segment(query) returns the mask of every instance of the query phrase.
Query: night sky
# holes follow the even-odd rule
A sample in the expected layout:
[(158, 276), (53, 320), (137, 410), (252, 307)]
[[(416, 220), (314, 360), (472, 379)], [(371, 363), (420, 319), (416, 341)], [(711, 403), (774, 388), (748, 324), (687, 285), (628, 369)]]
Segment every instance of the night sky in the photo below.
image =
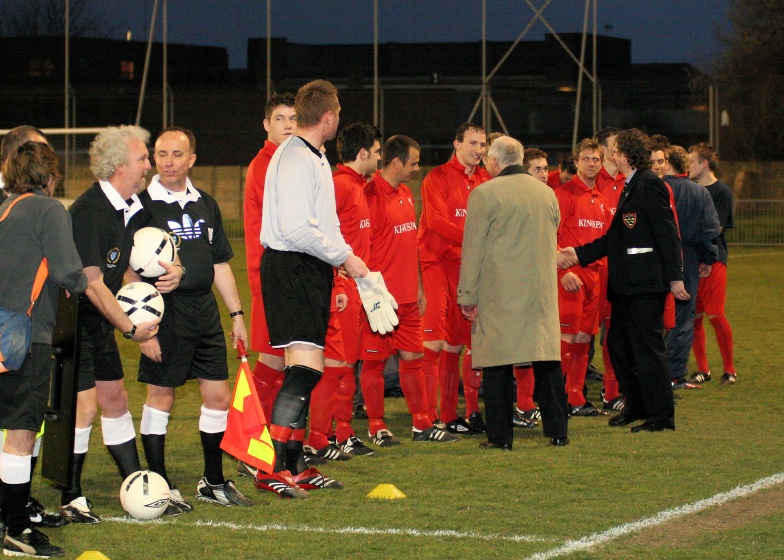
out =
[[(714, 27), (723, 21), (730, 0), (598, 0), (597, 28), (600, 33), (632, 40), (632, 63), (666, 62), (688, 62), (700, 68), (721, 49), (714, 37)], [(230, 68), (246, 67), (247, 38), (266, 36), (266, 0), (168, 0), (169, 42), (221, 46), (228, 48)], [(292, 42), (313, 44), (373, 43), (373, 0), (272, 0), (272, 36), (286, 38)], [(379, 42), (457, 42), (481, 40), (481, 0), (379, 0)], [(102, 0), (96, 3), (114, 38), (124, 38), (129, 29), (134, 40), (146, 41), (154, 0)], [(531, 20), (533, 12), (525, 0), (487, 0), (487, 40), (510, 41), (515, 39)], [(542, 14), (556, 32), (582, 32), (585, 2), (581, 0), (553, 0)], [(522, 40), (540, 40), (547, 30), (539, 19)], [(156, 41), (161, 39), (160, 10), (156, 27)], [(547, 0), (530, 0), (534, 6), (541, 7)], [(470, 51), (466, 56), (480, 56), (479, 52)]]

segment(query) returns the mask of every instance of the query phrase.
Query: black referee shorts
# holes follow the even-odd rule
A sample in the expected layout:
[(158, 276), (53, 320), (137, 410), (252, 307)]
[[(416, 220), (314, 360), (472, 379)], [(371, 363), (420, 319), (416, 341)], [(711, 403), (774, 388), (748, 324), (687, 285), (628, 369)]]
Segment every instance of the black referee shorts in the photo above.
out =
[(24, 361), (20, 369), (0, 374), (0, 428), (11, 430), (25, 430), (36, 432), (40, 430), (47, 408), (52, 371), (54, 362), (52, 356), (51, 345), (34, 342), (31, 347), (31, 352)]
[(79, 392), (95, 387), (95, 381), (114, 381), (123, 379), (124, 373), (117, 343), (115, 337), (115, 328), (101, 316), (91, 313), (85, 313), (81, 318), (81, 340), (79, 368), (77, 385)]
[(294, 343), (308, 343), (324, 348), (329, 316), (333, 277), (333, 267), (317, 258), (303, 253), (264, 249), (261, 266), (262, 294), (271, 343), (273, 347), (286, 347)]
[(189, 379), (202, 379), (218, 381), (228, 380), (227, 350), (224, 332), (221, 323), (218, 305), (213, 292), (202, 294), (166, 294), (165, 299), (165, 312), (161, 321), (157, 337), (161, 348), (162, 362), (155, 362), (142, 354), (140, 359), (138, 381), (161, 387), (178, 387), (184, 385)]

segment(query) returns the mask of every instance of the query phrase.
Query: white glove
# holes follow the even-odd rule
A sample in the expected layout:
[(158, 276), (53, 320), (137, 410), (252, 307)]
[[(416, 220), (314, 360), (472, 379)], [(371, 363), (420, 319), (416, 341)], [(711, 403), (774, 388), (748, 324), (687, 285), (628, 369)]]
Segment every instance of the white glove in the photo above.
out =
[(394, 310), (398, 307), (396, 301), (386, 288), (383, 278), (379, 272), (370, 272), (366, 278), (355, 278), (362, 303), (366, 313), (371, 330), (380, 334), (385, 334), (392, 331), (399, 322), (398, 318)]

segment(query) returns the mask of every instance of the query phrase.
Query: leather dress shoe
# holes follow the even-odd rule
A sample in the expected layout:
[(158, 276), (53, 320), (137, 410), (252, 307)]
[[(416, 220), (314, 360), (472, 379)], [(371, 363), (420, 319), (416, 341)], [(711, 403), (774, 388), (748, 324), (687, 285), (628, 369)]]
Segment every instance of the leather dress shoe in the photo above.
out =
[(637, 415), (633, 413), (629, 413), (625, 410), (619, 414), (609, 419), (608, 424), (611, 427), (621, 427), (626, 426), (630, 424), (639, 420), (644, 420), (644, 418)]
[(510, 451), (512, 450), (512, 444), (500, 444), (486, 441), (479, 444), (480, 449), (494, 449)]
[(570, 442), (569, 438), (566, 436), (558, 438), (551, 438), (550, 442), (553, 446), (560, 447), (568, 445)]
[(675, 426), (672, 424), (663, 424), (646, 421), (641, 424), (637, 426), (632, 427), (630, 431), (633, 433), (646, 432), (658, 432), (666, 430), (675, 430)]

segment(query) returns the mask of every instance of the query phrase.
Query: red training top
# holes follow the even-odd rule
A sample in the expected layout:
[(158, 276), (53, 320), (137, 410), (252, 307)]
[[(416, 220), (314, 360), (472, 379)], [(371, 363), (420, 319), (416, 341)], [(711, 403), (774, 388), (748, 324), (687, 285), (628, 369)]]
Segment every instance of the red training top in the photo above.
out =
[(249, 284), (252, 297), (261, 295), (260, 266), (263, 249), (260, 240), (263, 198), (266, 174), (269, 163), (278, 146), (267, 139), (264, 145), (249, 165), (246, 177), (244, 205), (244, 230), (246, 246), (246, 259)]
[(418, 238), (420, 259), (423, 268), (443, 260), (460, 262), (468, 197), (474, 188), (491, 178), (486, 170), (477, 166), (471, 175), (466, 175), (465, 168), (454, 155), (449, 162), (436, 167), (426, 176), (422, 183), (422, 215), (420, 221)]
[(371, 225), (371, 250), (368, 265), (370, 270), (382, 272), (387, 288), (399, 304), (413, 303), (417, 302), (418, 285), (417, 232), (415, 208), (411, 190), (404, 184), (399, 184), (396, 190), (381, 176), (380, 172), (376, 172), (364, 190), (369, 210)]
[(351, 246), (353, 252), (367, 264), (370, 256), (371, 233), (370, 224), (370, 218), (367, 201), (364, 195), (365, 176), (361, 175), (349, 167), (338, 163), (337, 169), (333, 174), (337, 211), (341, 232), (346, 242)]

